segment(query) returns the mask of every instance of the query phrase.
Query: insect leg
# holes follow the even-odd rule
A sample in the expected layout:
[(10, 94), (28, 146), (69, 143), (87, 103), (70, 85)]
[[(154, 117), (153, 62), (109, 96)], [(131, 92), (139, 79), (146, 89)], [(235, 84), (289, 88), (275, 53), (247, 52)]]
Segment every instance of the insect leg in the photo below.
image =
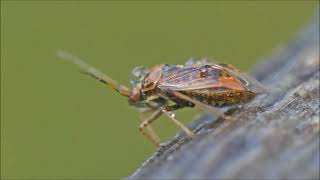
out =
[[(154, 144), (160, 144), (160, 139), (158, 135), (152, 127), (150, 123), (145, 129), (146, 133), (150, 135), (151, 139), (153, 139)], [(139, 108), (140, 114), (140, 118), (142, 122), (149, 117), (147, 115), (151, 116), (150, 115), (149, 113), (154, 113), (155, 111), (154, 109), (148, 108), (141, 108), (140, 110)]]
[(76, 65), (78, 65), (82, 72), (93, 77), (103, 83), (108, 85), (113, 89), (121, 94), (121, 95), (129, 97), (131, 93), (130, 92), (130, 91), (126, 86), (118, 84), (118, 83), (111, 78), (92, 66), (91, 66), (78, 57), (75, 56), (70, 53), (60, 50), (57, 51), (57, 56), (60, 58), (70, 62)]
[(192, 98), (181, 93), (177, 91), (170, 91), (170, 93), (179, 98), (192, 103), (199, 106), (199, 107), (208, 111), (219, 117), (223, 118), (224, 119), (229, 119), (231, 118), (218, 111), (213, 107), (199, 101)]
[(155, 140), (150, 133), (146, 129), (152, 122), (158, 118), (159, 118), (162, 113), (162, 108), (161, 110), (160, 108), (156, 110), (150, 117), (146, 119), (140, 124), (139, 129), (142, 134), (148, 138), (151, 142), (157, 146), (159, 146), (159, 143), (156, 138)]
[(161, 108), (165, 115), (166, 115), (180, 128), (184, 131), (189, 138), (192, 138), (194, 135), (194, 133), (187, 127), (176, 119), (175, 118), (175, 114), (171, 112), (168, 111), (168, 109), (178, 109), (181, 107), (177, 108), (179, 107), (174, 105), (173, 106), (169, 106), (163, 107)]

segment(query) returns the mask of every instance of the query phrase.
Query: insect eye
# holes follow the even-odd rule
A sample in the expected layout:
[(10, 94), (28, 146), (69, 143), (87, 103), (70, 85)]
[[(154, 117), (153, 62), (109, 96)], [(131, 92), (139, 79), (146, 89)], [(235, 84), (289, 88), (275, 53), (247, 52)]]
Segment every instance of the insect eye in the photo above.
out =
[(131, 93), (131, 95), (129, 99), (129, 102), (135, 102), (140, 101), (142, 97), (141, 98), (141, 93), (139, 89), (135, 88), (134, 87)]

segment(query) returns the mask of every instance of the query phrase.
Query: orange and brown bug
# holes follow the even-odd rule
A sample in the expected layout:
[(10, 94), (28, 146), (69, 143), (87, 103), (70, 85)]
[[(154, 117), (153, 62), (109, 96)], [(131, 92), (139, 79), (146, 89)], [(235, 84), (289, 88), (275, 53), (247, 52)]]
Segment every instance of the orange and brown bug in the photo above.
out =
[[(184, 131), (190, 139), (194, 136), (193, 132), (177, 120), (172, 112), (181, 108), (198, 106), (201, 108), (213, 113), (219, 117), (227, 119), (228, 117), (214, 108), (215, 107), (229, 106), (247, 102), (254, 98), (258, 93), (265, 93), (264, 87), (259, 83), (230, 65), (211, 63), (204, 61), (196, 61), (198, 62), (189, 61), (184, 65), (171, 65), (161, 64), (149, 69), (138, 67), (133, 70), (130, 81), (134, 88), (131, 89), (119, 84), (115, 81), (95, 68), (87, 64), (77, 57), (63, 51), (58, 51), (58, 56), (79, 66), (83, 72), (110, 86), (110, 87), (129, 99), (129, 104), (138, 108), (141, 113), (142, 122), (139, 128), (142, 133), (153, 143), (159, 147), (160, 139), (150, 125), (154, 121), (162, 114), (166, 115), (179, 127)], [(149, 113), (149, 117), (145, 115)]]

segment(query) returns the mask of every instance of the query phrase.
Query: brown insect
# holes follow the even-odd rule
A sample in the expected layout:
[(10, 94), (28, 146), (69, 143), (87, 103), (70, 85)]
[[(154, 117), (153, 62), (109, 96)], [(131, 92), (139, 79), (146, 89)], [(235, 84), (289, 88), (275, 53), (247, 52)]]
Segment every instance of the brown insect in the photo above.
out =
[(150, 125), (154, 121), (162, 114), (166, 115), (179, 127), (184, 131), (189, 138), (194, 137), (194, 133), (176, 119), (172, 111), (187, 107), (192, 107), (197, 106), (214, 114), (221, 118), (228, 119), (229, 117), (218, 111), (214, 107), (230, 106), (247, 102), (254, 98), (258, 94), (265, 93), (265, 88), (259, 83), (230, 65), (211, 63), (204, 61), (188, 61), (185, 66), (179, 65), (174, 66), (163, 64), (155, 66), (151, 69), (147, 69), (142, 67), (138, 67), (133, 70), (130, 81), (133, 86), (131, 90), (125, 86), (119, 84), (108, 76), (95, 68), (87, 64), (77, 57), (63, 51), (58, 51), (57, 55), (61, 58), (69, 61), (79, 66), (82, 71), (87, 74), (108, 85), (122, 95), (129, 98), (129, 104), (138, 108), (143, 115), (149, 112), (151, 115), (142, 119), (139, 129), (151, 142), (157, 146), (160, 144), (160, 139)]

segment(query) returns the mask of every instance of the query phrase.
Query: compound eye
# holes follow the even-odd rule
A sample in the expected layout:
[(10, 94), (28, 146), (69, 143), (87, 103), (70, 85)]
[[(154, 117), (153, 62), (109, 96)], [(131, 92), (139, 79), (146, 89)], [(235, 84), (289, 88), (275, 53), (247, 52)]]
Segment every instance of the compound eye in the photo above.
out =
[(132, 102), (136, 102), (141, 100), (141, 94), (139, 90), (140, 89), (134, 88), (133, 88), (131, 96), (130, 95), (129, 100)]

